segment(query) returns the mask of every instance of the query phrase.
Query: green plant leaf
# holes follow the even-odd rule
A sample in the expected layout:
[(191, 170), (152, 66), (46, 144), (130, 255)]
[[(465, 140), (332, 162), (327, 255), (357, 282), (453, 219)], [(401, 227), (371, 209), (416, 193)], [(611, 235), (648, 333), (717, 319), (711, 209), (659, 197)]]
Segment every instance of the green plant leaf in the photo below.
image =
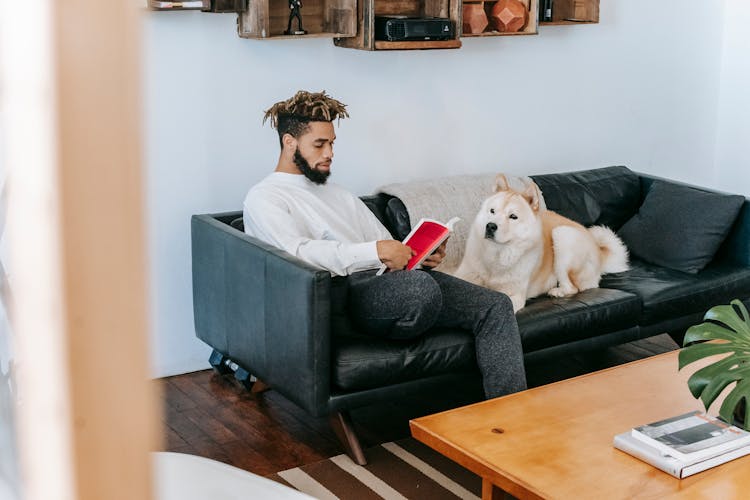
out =
[[(704, 316), (704, 323), (699, 324), (689, 328), (686, 333), (684, 341), (685, 346), (697, 341), (716, 339), (720, 339), (733, 340), (750, 348), (750, 323), (748, 323), (748, 312), (744, 305), (739, 300), (733, 300), (730, 305), (722, 305), (711, 308)], [(717, 321), (723, 324), (713, 323), (707, 320)], [(739, 315), (733, 306), (736, 306), (740, 313)]]
[[(696, 398), (704, 398), (716, 388), (712, 384), (719, 384), (722, 388), (719, 392), (733, 380), (725, 381), (725, 377), (720, 377), (722, 373), (729, 370), (734, 363), (730, 356), (700, 369), (690, 376), (688, 380), (688, 386), (692, 394)], [(704, 406), (707, 401), (704, 399)], [(708, 402), (713, 401), (710, 398)]]
[(684, 346), (689, 346), (697, 342), (701, 342), (711, 340), (726, 340), (733, 339), (738, 334), (734, 331), (728, 329), (721, 325), (707, 322), (692, 326), (686, 331), (685, 337), (683, 343)]
[[(729, 384), (746, 378), (750, 378), (750, 364), (744, 363), (738, 365), (736, 360), (731, 356), (706, 367), (693, 374), (692, 378), (698, 375), (702, 381), (707, 380), (700, 393), (700, 397), (706, 408), (712, 403)], [(689, 380), (687, 385), (691, 386), (691, 380)]]
[(706, 410), (730, 384), (736, 383), (726, 396), (720, 408), (720, 415), (727, 421), (732, 422), (735, 407), (745, 400), (744, 428), (750, 425), (750, 385), (750, 317), (746, 308), (739, 300), (733, 300), (730, 305), (721, 305), (713, 307), (705, 314), (703, 323), (690, 327), (686, 332), (684, 345), (679, 354), (679, 369), (706, 357), (722, 354), (727, 355), (696, 371), (688, 380), (688, 386), (694, 398), (700, 398)]
[[(727, 326), (736, 332), (744, 331), (750, 334), (750, 324), (747, 323), (747, 311), (742, 303), (737, 300), (733, 300), (730, 305), (723, 305), (712, 308), (704, 315), (704, 321), (709, 320), (719, 321)], [(733, 306), (737, 306), (740, 310), (741, 315), (738, 315)]]
[(701, 359), (718, 354), (727, 353), (734, 353), (737, 347), (729, 343), (704, 343), (702, 344), (696, 344), (681, 349), (679, 355), (679, 370), (690, 364)]
[(729, 423), (733, 422), (734, 411), (737, 405), (744, 399), (745, 401), (745, 412), (742, 425), (747, 430), (750, 423), (750, 415), (748, 411), (750, 399), (750, 380), (746, 380), (739, 381), (735, 388), (729, 393), (721, 405), (719, 413), (722, 418)]

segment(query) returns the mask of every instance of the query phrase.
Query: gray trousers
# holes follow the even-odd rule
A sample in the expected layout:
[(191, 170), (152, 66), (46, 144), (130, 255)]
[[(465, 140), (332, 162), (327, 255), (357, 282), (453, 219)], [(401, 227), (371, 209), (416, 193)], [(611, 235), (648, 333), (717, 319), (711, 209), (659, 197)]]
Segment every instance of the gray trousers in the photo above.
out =
[(526, 380), (520, 336), (511, 301), (507, 295), (479, 286), (440, 272), (419, 270), (389, 272), (377, 277), (372, 270), (349, 275), (349, 313), (353, 322), (364, 332), (371, 335), (395, 339), (410, 339), (418, 336), (433, 327), (457, 327), (471, 331), (474, 335), (477, 364), (482, 375), (485, 394), (488, 399), (526, 389)]

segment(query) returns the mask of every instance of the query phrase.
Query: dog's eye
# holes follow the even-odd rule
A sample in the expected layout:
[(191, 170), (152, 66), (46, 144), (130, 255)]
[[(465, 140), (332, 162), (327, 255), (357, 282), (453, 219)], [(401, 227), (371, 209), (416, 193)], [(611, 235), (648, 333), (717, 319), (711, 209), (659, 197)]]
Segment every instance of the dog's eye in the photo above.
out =
[(491, 214), (494, 214), (495, 213), (495, 209), (493, 208), (491, 208), (490, 211)]
[(514, 220), (518, 219), (517, 215), (513, 214), (510, 214), (509, 217), (510, 219)]

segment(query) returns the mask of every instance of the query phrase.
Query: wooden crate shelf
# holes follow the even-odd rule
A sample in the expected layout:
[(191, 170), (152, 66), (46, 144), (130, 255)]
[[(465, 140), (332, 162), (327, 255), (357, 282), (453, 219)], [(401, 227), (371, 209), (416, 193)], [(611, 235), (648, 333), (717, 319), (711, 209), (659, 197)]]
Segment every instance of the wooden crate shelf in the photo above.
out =
[(471, 33), (466, 25), (466, 11), (463, 12), (462, 18), (463, 20), (462, 37), (478, 37), (501, 36), (534, 35), (538, 34), (538, 18), (539, 0), (520, 0), (526, 6), (528, 13), (528, 20), (521, 30), (514, 32), (503, 32), (499, 31), (494, 27), (490, 18), (492, 9), (498, 0), (486, 0), (482, 1), (464, 0), (463, 6), (473, 5), (482, 6), (489, 23), (482, 32), (475, 33)]
[[(364, 50), (403, 50), (426, 49), (452, 49), (461, 47), (460, 35), (461, 23), (461, 0), (358, 0), (357, 15), (357, 35), (350, 38), (334, 38), (335, 46)], [(453, 25), (454, 39), (446, 40), (403, 41), (398, 42), (375, 40), (375, 16), (440, 17), (450, 19)]]
[[(304, 0), (300, 11), (302, 18), (302, 25), (307, 34), (301, 35), (284, 35), (288, 25), (290, 11), (288, 0), (249, 0), (246, 10), (238, 15), (238, 33), (240, 37), (255, 39), (272, 39), (354, 37), (357, 32), (356, 18), (357, 0)], [(297, 27), (296, 19), (293, 24), (293, 28)]]
[(190, 10), (206, 10), (210, 8), (210, 0), (190, 0), (180, 1), (158, 0), (148, 0), (147, 4), (150, 10), (165, 11)]
[[(552, 21), (539, 21), (540, 26), (558, 25), (599, 24), (599, 0), (553, 0), (552, 7)], [(542, 7), (540, 4), (540, 20)]]
[(460, 40), (455, 39), (453, 40), (436, 40), (414, 41), (404, 41), (400, 42), (394, 41), (375, 41), (375, 50), (399, 50), (430, 49), (460, 48), (461, 44)]

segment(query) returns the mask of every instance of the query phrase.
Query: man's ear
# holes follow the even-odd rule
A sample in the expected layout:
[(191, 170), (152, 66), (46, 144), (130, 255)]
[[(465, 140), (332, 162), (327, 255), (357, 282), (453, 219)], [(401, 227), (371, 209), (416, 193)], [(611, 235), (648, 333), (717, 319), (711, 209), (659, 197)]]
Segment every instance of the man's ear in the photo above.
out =
[(505, 175), (501, 173), (496, 176), (495, 181), (496, 185), (495, 186), (495, 191), (498, 192), (505, 191), (509, 190), (509, 184), (507, 179)]
[(526, 199), (533, 211), (538, 211), (540, 204), (539, 197), (540, 199), (540, 192), (538, 186), (532, 181), (526, 188), (522, 194), (522, 196)]
[(297, 147), (298, 143), (296, 138), (289, 133), (285, 133), (282, 137), (282, 142), (284, 150), (289, 150), (294, 151)]

